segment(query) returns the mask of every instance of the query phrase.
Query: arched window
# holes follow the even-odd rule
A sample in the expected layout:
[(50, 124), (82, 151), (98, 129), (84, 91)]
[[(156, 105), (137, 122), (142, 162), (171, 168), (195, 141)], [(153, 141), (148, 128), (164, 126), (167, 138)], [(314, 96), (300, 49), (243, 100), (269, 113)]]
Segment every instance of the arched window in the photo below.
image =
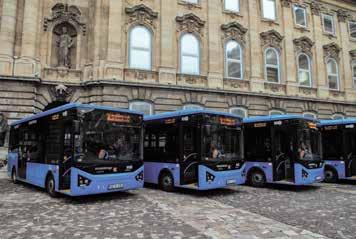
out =
[(339, 73), (338, 66), (336, 60), (331, 58), (327, 62), (327, 68), (328, 80), (329, 88), (332, 89), (339, 90)]
[(225, 50), (225, 61), (226, 69), (225, 71), (226, 77), (231, 78), (242, 79), (243, 77), (242, 52), (241, 47), (237, 41), (231, 40), (226, 43)]
[(153, 105), (150, 103), (143, 101), (134, 101), (129, 103), (129, 109), (135, 111), (143, 113), (145, 115), (152, 115), (153, 113)]
[(130, 32), (129, 43), (129, 67), (131, 68), (147, 70), (151, 70), (152, 66), (152, 35), (150, 31), (146, 27), (142, 26), (137, 26), (132, 28)]
[(230, 108), (229, 112), (232, 114), (239, 116), (243, 118), (246, 118), (248, 116), (247, 111), (248, 110), (242, 107), (232, 107), (234, 108)]
[(279, 55), (277, 50), (273, 48), (267, 48), (265, 52), (265, 77), (266, 81), (274, 83), (279, 83), (280, 81), (280, 68)]
[(180, 42), (180, 70), (182, 74), (188, 74), (199, 75), (200, 73), (200, 45), (199, 41), (195, 35), (191, 34), (185, 34), (181, 37)]
[(332, 114), (332, 119), (335, 120), (345, 119), (345, 116), (342, 114), (334, 114), (333, 116)]
[(286, 114), (282, 111), (278, 110), (271, 110), (269, 113), (270, 116), (277, 115), (283, 115)]
[(311, 76), (311, 64), (309, 56), (303, 53), (298, 56), (298, 77), (299, 85), (304, 86), (311, 87), (312, 83)]
[(306, 112), (302, 114), (304, 115), (302, 116), (313, 119), (317, 119), (317, 117), (315, 113), (310, 112)]
[(204, 108), (203, 106), (195, 104), (187, 104), (183, 106), (183, 110), (203, 110)]

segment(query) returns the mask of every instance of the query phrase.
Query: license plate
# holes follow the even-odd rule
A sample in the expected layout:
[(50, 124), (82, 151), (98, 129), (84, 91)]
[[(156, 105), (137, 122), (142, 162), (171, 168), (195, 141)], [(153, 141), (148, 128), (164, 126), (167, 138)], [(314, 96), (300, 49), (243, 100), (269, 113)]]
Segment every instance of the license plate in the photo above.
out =
[(235, 184), (236, 184), (236, 180), (232, 179), (228, 180), (227, 179), (227, 183), (228, 185)]
[(123, 188), (123, 184), (119, 183), (117, 184), (112, 184), (108, 186), (108, 190), (115, 190), (122, 189)]

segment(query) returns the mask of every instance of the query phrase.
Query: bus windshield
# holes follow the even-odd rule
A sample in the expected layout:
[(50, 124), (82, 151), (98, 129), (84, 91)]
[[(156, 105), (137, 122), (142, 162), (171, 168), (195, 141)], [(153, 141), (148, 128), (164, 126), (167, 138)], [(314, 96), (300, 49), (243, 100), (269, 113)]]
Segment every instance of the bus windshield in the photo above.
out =
[(223, 161), (240, 160), (240, 138), (241, 134), (240, 130), (234, 127), (230, 127), (217, 124), (213, 124), (204, 126), (203, 147), (203, 159), (211, 161)]
[(300, 131), (298, 143), (298, 158), (301, 160), (309, 161), (318, 160), (320, 159), (320, 132), (316, 129), (304, 129)]
[(140, 124), (136, 121), (139, 121), (138, 116), (119, 113), (94, 110), (94, 111), (85, 112), (80, 116), (81, 120), (81, 124), (80, 135), (76, 135), (76, 161), (80, 163), (100, 163), (118, 161), (124, 161), (141, 160), (141, 129)]

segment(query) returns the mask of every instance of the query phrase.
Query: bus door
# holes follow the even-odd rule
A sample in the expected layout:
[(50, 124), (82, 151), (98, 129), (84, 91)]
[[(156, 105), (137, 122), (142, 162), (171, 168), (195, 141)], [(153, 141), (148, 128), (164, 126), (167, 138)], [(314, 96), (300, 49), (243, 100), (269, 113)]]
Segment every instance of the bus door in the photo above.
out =
[(71, 168), (73, 164), (73, 150), (74, 148), (73, 125), (72, 121), (66, 121), (65, 123), (64, 121), (63, 134), (62, 138), (63, 146), (62, 157), (59, 164), (60, 179), (59, 183), (60, 187), (61, 190), (65, 190), (70, 189)]
[(356, 176), (356, 130), (354, 129), (346, 129), (344, 130), (345, 134), (344, 138), (345, 146), (344, 144), (345, 150), (345, 168), (346, 172), (345, 173), (346, 177), (351, 177)]
[(26, 174), (27, 168), (28, 153), (30, 146), (31, 145), (27, 145), (29, 141), (29, 132), (22, 127), (21, 126), (19, 130), (20, 132), (20, 141), (19, 145), (18, 162), (18, 176), (22, 179), (26, 180), (27, 176)]
[(284, 126), (275, 125), (270, 128), (272, 128), (273, 162), (272, 160), (273, 166), (273, 173), (274, 181), (278, 181), (285, 180), (294, 181), (294, 165), (291, 152), (291, 149), (293, 141), (293, 136), (289, 133), (288, 127)]
[(189, 184), (198, 183), (198, 173), (199, 159), (198, 138), (200, 130), (196, 125), (192, 125), (187, 122), (182, 122), (180, 129), (180, 135), (179, 139), (181, 147), (180, 149), (181, 153), (180, 162), (180, 171), (181, 185), (185, 185)]

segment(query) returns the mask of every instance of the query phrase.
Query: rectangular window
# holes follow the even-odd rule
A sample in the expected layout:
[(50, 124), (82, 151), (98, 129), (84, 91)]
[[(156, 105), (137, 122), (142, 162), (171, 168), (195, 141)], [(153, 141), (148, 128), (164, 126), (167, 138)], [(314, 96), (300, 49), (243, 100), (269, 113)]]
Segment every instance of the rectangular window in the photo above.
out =
[(334, 21), (333, 17), (332, 15), (328, 15), (324, 14), (322, 15), (323, 19), (323, 27), (325, 32), (331, 34), (335, 34)]
[(356, 87), (356, 62), (353, 62), (352, 66), (352, 70), (353, 82), (353, 86)]
[(263, 18), (271, 20), (276, 20), (276, 4), (275, 0), (262, 0)]
[(233, 12), (239, 12), (240, 10), (240, 6), (239, 1), (241, 0), (225, 0), (225, 2), (224, 6), (225, 10)]
[(295, 23), (298, 27), (299, 26), (306, 28), (307, 26), (307, 18), (306, 9), (302, 7), (298, 6), (294, 6), (294, 11)]
[(352, 38), (356, 39), (356, 21), (350, 21), (349, 24), (349, 29), (351, 38)]

